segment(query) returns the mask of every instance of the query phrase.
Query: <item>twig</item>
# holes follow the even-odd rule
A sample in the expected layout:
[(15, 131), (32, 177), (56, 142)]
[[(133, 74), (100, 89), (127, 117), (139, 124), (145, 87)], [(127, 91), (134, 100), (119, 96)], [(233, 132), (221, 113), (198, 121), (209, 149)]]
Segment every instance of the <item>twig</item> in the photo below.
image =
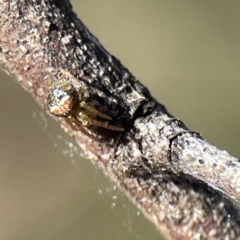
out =
[[(0, 0), (0, 59), (12, 74), (16, 75), (19, 81), (25, 89), (31, 93), (36, 100), (45, 109), (50, 87), (64, 77), (76, 89), (84, 89), (89, 97), (88, 101), (92, 103), (95, 109), (109, 117), (112, 125), (124, 128), (124, 132), (93, 125), (82, 128), (87, 132), (75, 131), (60, 117), (56, 118), (69, 133), (74, 136), (79, 144), (91, 157), (97, 161), (105, 173), (123, 189), (130, 198), (163, 233), (169, 239), (240, 239), (240, 223), (237, 216), (231, 218), (227, 209), (229, 204), (216, 190), (235, 200), (240, 200), (240, 165), (239, 160), (231, 156), (227, 152), (219, 150), (202, 139), (199, 134), (189, 131), (182, 122), (174, 118), (166, 111), (165, 107), (156, 101), (145, 87), (133, 77), (129, 71), (116, 59), (107, 52), (76, 16), (72, 11), (71, 6), (67, 1), (39, 1), (17, 0), (10, 1)], [(62, 71), (68, 71), (77, 81), (63, 76)], [(195, 182), (202, 182), (201, 186)]]

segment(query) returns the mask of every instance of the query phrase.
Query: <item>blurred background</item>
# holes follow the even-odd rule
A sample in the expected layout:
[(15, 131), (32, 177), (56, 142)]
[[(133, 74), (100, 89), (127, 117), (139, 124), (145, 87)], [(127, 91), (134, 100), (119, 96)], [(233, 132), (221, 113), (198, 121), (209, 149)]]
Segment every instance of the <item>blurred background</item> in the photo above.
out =
[[(174, 0), (144, 1), (76, 0), (71, 2), (79, 17), (99, 39), (108, 51), (117, 57), (142, 82), (147, 85), (153, 95), (175, 116), (184, 121), (189, 128), (200, 133), (211, 143), (235, 156), (240, 157), (239, 139), (240, 131), (239, 123), (240, 115), (239, 103), (240, 75), (240, 1), (220, 1)], [(23, 91), (16, 81), (2, 72), (0, 78), (0, 150), (1, 154), (0, 163), (0, 239), (23, 240), (77, 240), (81, 239), (92, 240), (110, 239), (119, 240), (136, 239), (143, 240), (147, 239), (158, 240), (162, 239), (157, 230), (102, 173), (96, 166), (82, 156), (83, 154), (74, 141), (38, 106), (27, 92)]]

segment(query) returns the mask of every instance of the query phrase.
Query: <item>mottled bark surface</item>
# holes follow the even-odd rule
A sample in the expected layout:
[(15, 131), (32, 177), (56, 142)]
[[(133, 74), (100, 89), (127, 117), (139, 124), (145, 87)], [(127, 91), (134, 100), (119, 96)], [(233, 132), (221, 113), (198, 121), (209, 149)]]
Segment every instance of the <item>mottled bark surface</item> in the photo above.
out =
[(8, 1), (0, 0), (0, 57), (1, 61), (11, 73), (15, 75), (24, 88), (32, 94), (36, 100), (44, 109), (51, 85), (63, 77), (59, 69), (64, 69), (73, 75), (79, 81), (73, 81), (74, 87), (78, 89), (83, 88), (88, 92), (89, 100), (97, 110), (113, 118), (112, 124), (122, 127), (125, 131), (114, 131), (92, 125), (87, 128), (88, 133), (98, 139), (98, 142), (80, 131), (73, 131), (62, 117), (56, 118), (69, 134), (73, 135), (81, 147), (87, 152), (89, 156), (97, 161), (105, 173), (123, 189), (130, 198), (163, 233), (169, 239), (240, 239), (240, 224), (237, 213), (215, 189), (236, 200), (240, 200), (240, 186), (238, 182), (240, 175), (240, 165), (239, 160), (205, 142), (199, 135), (188, 130), (181, 121), (173, 118), (160, 103), (156, 102), (147, 89), (115, 58), (106, 51), (72, 11), (71, 5), (66, 1), (28, 1), (20, 0)]

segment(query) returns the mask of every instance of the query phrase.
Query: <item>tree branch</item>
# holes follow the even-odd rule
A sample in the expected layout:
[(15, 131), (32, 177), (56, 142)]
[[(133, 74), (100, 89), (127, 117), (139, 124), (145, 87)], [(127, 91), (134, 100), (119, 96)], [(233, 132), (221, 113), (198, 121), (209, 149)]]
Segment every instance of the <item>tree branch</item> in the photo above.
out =
[[(237, 214), (231, 218), (227, 209), (231, 204), (217, 192), (222, 192), (226, 196), (235, 200), (240, 200), (240, 185), (237, 181), (240, 177), (240, 165), (239, 160), (231, 156), (225, 151), (221, 151), (204, 141), (199, 134), (192, 132), (180, 121), (171, 116), (164, 107), (154, 99), (146, 88), (115, 58), (109, 54), (76, 16), (72, 11), (71, 5), (66, 1), (58, 1), (0, 0), (0, 57), (1, 61), (11, 73), (15, 75), (24, 88), (31, 93), (36, 100), (45, 109), (50, 88), (63, 77), (78, 90), (84, 89), (88, 96), (88, 101), (94, 105), (94, 109), (110, 117), (110, 125), (121, 127), (125, 131), (116, 131), (103, 127), (92, 125), (85, 127), (86, 132), (74, 131), (62, 117), (55, 117), (69, 134), (75, 137), (79, 145), (88, 153), (90, 157), (96, 160), (105, 173), (123, 189), (130, 198), (163, 233), (169, 239), (240, 239), (240, 224)], [(77, 81), (63, 75), (62, 70), (69, 72)]]

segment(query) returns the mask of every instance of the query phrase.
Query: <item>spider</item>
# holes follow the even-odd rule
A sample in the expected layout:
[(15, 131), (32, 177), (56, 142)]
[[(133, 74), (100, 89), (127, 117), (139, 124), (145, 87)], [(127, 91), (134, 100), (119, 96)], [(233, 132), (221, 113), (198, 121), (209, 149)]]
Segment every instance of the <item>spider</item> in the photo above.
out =
[[(114, 131), (125, 131), (122, 127), (115, 126), (110, 124), (109, 121), (113, 121), (111, 117), (97, 110), (91, 102), (87, 102), (89, 96), (87, 91), (83, 88), (76, 89), (70, 81), (64, 78), (58, 81), (51, 86), (47, 100), (47, 107), (50, 112), (54, 115), (58, 117), (63, 117), (73, 130), (80, 130), (89, 136), (91, 136), (85, 128), (91, 125), (107, 129)], [(65, 70), (60, 69), (61, 73), (66, 77), (72, 80), (78, 81), (75, 77)]]

